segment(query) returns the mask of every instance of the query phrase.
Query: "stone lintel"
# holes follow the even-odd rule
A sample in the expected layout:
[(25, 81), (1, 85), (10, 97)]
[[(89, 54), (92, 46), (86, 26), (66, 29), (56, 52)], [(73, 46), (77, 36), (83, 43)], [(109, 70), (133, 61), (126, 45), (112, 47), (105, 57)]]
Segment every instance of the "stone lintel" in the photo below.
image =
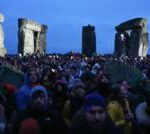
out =
[(126, 21), (115, 27), (116, 30), (119, 31), (123, 31), (137, 28), (143, 28), (147, 26), (147, 19), (145, 18), (134, 18), (136, 19), (132, 19), (128, 21)]
[(19, 27), (21, 27), (35, 31), (40, 32), (47, 32), (48, 27), (47, 26), (47, 25), (40, 24), (28, 19), (23, 18), (19, 18), (21, 19), (18, 19), (18, 23)]

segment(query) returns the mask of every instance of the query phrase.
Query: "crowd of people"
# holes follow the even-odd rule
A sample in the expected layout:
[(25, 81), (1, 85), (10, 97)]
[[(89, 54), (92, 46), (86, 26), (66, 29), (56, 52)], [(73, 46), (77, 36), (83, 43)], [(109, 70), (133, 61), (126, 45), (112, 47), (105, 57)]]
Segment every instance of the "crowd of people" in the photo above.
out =
[(19, 87), (14, 84), (5, 82), (0, 87), (6, 92), (0, 92), (0, 134), (148, 134), (150, 130), (150, 92), (141, 92), (143, 97), (141, 100), (134, 86), (133, 88), (128, 80), (121, 80), (116, 83), (111, 83), (110, 77), (104, 68), (103, 64), (108, 61), (129, 64), (135, 68), (139, 69), (145, 79), (143, 85), (145, 86), (149, 84), (150, 74), (150, 57), (121, 57), (117, 58), (112, 55), (96, 56), (89, 58), (83, 55), (74, 53), (70, 53), (62, 55), (58, 54), (41, 55), (35, 54), (22, 57), (21, 55), (16, 55), (12, 56), (8, 55), (0, 58), (0, 70), (5, 66), (13, 66), (23, 78), (23, 81)]

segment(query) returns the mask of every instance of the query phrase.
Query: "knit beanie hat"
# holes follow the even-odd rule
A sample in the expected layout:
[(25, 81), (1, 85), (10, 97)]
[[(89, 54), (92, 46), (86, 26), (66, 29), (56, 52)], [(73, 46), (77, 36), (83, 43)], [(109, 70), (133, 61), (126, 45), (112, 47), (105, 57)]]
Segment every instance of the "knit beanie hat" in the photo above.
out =
[(106, 103), (104, 97), (97, 93), (90, 93), (92, 94), (88, 94), (85, 98), (84, 105), (83, 106), (84, 110), (87, 110), (93, 106), (97, 106), (104, 107), (106, 106)]
[(21, 126), (19, 130), (19, 133), (17, 134), (41, 134), (40, 131), (39, 125), (37, 121), (31, 118), (24, 120), (21, 124)]

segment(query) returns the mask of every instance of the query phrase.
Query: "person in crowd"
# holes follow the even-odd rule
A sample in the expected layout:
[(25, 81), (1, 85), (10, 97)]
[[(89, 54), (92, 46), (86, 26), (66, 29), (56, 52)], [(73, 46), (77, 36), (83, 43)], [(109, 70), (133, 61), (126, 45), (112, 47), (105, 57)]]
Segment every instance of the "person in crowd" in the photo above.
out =
[(105, 103), (104, 97), (96, 93), (90, 93), (92, 94), (88, 94), (85, 98), (85, 100), (82, 108), (74, 117), (71, 125), (70, 134), (120, 134), (120, 132), (115, 125), (111, 120), (108, 115), (107, 112), (106, 105), (106, 101)]
[(82, 73), (81, 78), (82, 82), (86, 85), (85, 86), (87, 93), (93, 92), (94, 89), (95, 91), (96, 85), (96, 84), (94, 80), (95, 80), (95, 76), (91, 71), (91, 66), (87, 65), (85, 67), (85, 71)]
[(100, 80), (96, 81), (97, 85), (96, 90), (97, 88), (97, 92), (101, 94), (103, 97), (104, 95), (104, 97), (108, 102), (110, 95), (111, 90), (110, 86), (110, 82), (106, 75), (104, 75), (100, 78), (102, 79), (98, 79)]
[(97, 75), (98, 71), (101, 67), (99, 64), (100, 63), (95, 63), (92, 68), (91, 72), (95, 75)]
[[(47, 91), (43, 86), (39, 85), (32, 88), (29, 95), (29, 106), (20, 114), (18, 116), (14, 124), (12, 131), (13, 134), (19, 134), (20, 129), (25, 125), (22, 124), (24, 124), (23, 122), (28, 119), (32, 118), (33, 119), (39, 124), (39, 128), (41, 132), (41, 134), (58, 133), (65, 133), (64, 130), (62, 122), (60, 118), (59, 119), (60, 115), (56, 114), (58, 113), (53, 107), (53, 109), (48, 106), (48, 96)], [(30, 127), (27, 129), (31, 129)]]
[(16, 93), (18, 89), (17, 88), (14, 84), (8, 83), (4, 83), (3, 86), (3, 92), (1, 89), (1, 94), (2, 92), (5, 97), (5, 100), (3, 104), (5, 108), (5, 112), (7, 121), (9, 122), (11, 119), (13, 112), (16, 111), (15, 98)]
[(121, 92), (127, 97), (130, 104), (131, 111), (134, 112), (135, 110), (135, 108), (139, 102), (140, 99), (139, 98), (134, 88), (132, 88), (130, 84), (128, 84), (130, 83), (125, 80), (121, 80), (123, 81), (119, 81), (121, 82), (119, 83)]
[(107, 109), (108, 109), (108, 112), (111, 118), (114, 122), (120, 129), (121, 130), (125, 133), (123, 134), (131, 134), (132, 122), (134, 118), (133, 115), (130, 105), (129, 98), (128, 100), (127, 92), (123, 85), (119, 85), (118, 88), (114, 89), (112, 90), (114, 90), (110, 98), (110, 101), (109, 101)]
[(66, 69), (62, 77), (62, 78), (65, 82), (67, 84), (68, 88), (71, 87), (74, 82), (75, 79), (74, 78), (71, 73), (70, 69)]
[(135, 129), (139, 130), (135, 132), (138, 134), (149, 134), (150, 130), (150, 96), (149, 92), (146, 96), (146, 101), (143, 102), (138, 105), (135, 111), (136, 122), (137, 124), (137, 128)]
[(43, 71), (42, 78), (41, 77), (41, 82), (44, 87), (47, 87), (45, 88), (51, 91), (52, 89), (52, 85), (51, 76), (51, 71), (49, 66), (47, 69), (46, 67)]
[(86, 94), (85, 86), (82, 82), (78, 82), (76, 83), (75, 83), (73, 87), (70, 90), (72, 91), (69, 91), (69, 97), (67, 101), (65, 103), (63, 111), (63, 116), (64, 120), (68, 127), (70, 127), (72, 119), (72, 118), (81, 107), (82, 107), (83, 103), (84, 97)]
[(32, 88), (33, 87), (37, 85), (40, 85), (40, 81), (38, 75), (34, 69), (30, 69), (27, 73), (24, 74), (24, 82), (22, 86), (20, 88), (16, 94), (16, 101), (17, 111), (20, 112), (24, 110), (27, 106), (29, 102), (29, 95), (30, 91)]

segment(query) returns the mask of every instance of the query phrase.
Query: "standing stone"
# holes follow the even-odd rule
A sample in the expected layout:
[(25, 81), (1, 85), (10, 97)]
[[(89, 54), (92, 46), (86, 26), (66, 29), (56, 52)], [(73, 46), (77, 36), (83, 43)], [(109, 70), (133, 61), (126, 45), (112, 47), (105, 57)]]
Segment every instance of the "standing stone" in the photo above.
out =
[(41, 54), (45, 54), (46, 50), (46, 38), (47, 26), (45, 25), (41, 25), (37, 23), (30, 20), (24, 19), (19, 19), (18, 21), (19, 29), (18, 33), (19, 41), (18, 48), (18, 52), (22, 54), (23, 55), (37, 53)]
[(4, 57), (6, 53), (6, 49), (4, 47), (4, 34), (2, 24), (4, 21), (4, 17), (0, 12), (0, 57)]
[(37, 47), (37, 51), (38, 49), (41, 54), (44, 53), (46, 53), (46, 36), (45, 31), (46, 27), (44, 25), (42, 29), (41, 30), (41, 34), (40, 32), (39, 36), (38, 40), (39, 38), (38, 43), (39, 45)]
[(90, 57), (94, 54), (96, 53), (96, 42), (95, 27), (90, 25), (89, 25), (87, 26), (83, 26), (82, 33), (82, 54), (87, 56)]
[[(124, 31), (128, 32), (130, 29), (131, 31), (129, 38), (126, 43), (126, 55), (131, 56), (135, 56), (133, 57), (140, 56), (145, 57), (147, 55), (148, 43), (148, 39), (147, 24), (147, 20), (144, 18), (135, 18), (137, 19), (133, 19), (125, 22), (121, 24), (116, 27), (115, 28), (117, 32)], [(124, 53), (123, 54), (125, 53), (117, 49), (117, 46), (121, 45), (119, 44), (119, 40), (116, 38), (115, 37), (116, 42), (115, 40), (115, 53), (117, 53), (120, 57), (120, 53)]]
[[(139, 29), (133, 29), (130, 36), (130, 43), (131, 49), (129, 51), (129, 55), (135, 56), (139, 56), (142, 55), (142, 44), (138, 44), (142, 41), (140, 41), (141, 39), (141, 33)], [(132, 45), (133, 44), (135, 45)]]
[(129, 40), (129, 36), (128, 33), (121, 31), (123, 32), (119, 31), (121, 32), (117, 32), (115, 36), (115, 55), (118, 57), (128, 55), (128, 51), (129, 47), (128, 44)]
[[(129, 51), (129, 55), (134, 56), (140, 56), (145, 57), (147, 55), (148, 41), (148, 34), (144, 29), (143, 31), (143, 27), (139, 27), (137, 28), (132, 30), (130, 37), (130, 41), (129, 44), (131, 47)], [(135, 45), (132, 45), (133, 44)]]
[(142, 52), (142, 56), (145, 57), (146, 57), (147, 53), (148, 45), (149, 40), (148, 42), (148, 33), (143, 33), (142, 37), (143, 43), (142, 47), (143, 45)]

